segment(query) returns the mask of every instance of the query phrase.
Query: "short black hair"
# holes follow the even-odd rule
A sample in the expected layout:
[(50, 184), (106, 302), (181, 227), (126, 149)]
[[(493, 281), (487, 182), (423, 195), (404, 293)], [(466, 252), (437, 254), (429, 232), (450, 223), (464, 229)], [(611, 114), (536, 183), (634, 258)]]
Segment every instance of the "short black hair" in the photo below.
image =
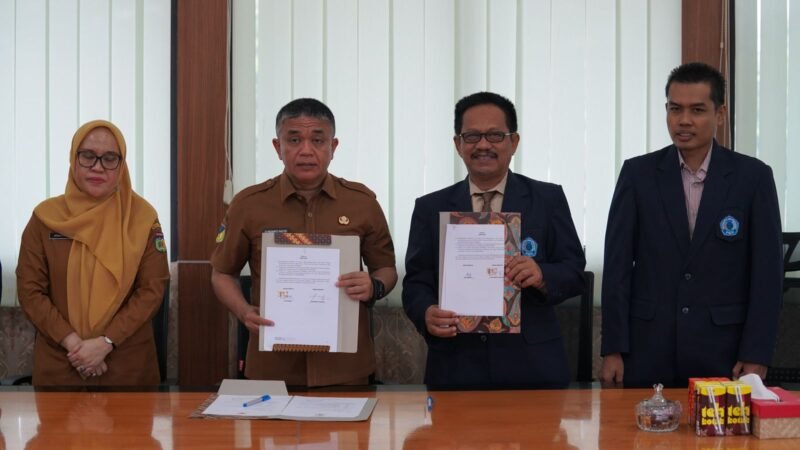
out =
[(318, 100), (311, 98), (301, 98), (290, 101), (277, 112), (275, 126), (277, 136), (279, 133), (280, 125), (287, 119), (296, 118), (302, 116), (312, 117), (329, 121), (332, 128), (332, 135), (335, 136), (336, 129), (334, 116), (331, 110), (323, 103)]
[(665, 95), (669, 98), (669, 88), (673, 82), (682, 83), (708, 83), (711, 90), (711, 99), (716, 109), (725, 104), (725, 97), (726, 81), (724, 77), (718, 70), (707, 64), (700, 62), (689, 62), (681, 65), (673, 69), (670, 74), (665, 89)]
[(454, 125), (455, 135), (460, 135), (463, 124), (463, 115), (469, 109), (476, 106), (487, 104), (495, 105), (503, 111), (505, 116), (508, 131), (513, 133), (517, 132), (517, 114), (513, 103), (507, 98), (492, 92), (479, 92), (464, 97), (455, 104), (455, 118)]

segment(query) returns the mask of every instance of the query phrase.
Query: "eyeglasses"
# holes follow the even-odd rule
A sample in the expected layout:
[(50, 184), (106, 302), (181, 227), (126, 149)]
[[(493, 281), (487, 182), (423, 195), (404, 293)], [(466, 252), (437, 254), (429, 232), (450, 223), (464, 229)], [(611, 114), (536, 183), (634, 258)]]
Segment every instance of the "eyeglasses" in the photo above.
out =
[(462, 142), (473, 144), (480, 142), (481, 139), (485, 137), (488, 142), (493, 143), (499, 143), (503, 141), (506, 137), (516, 134), (515, 132), (507, 132), (493, 131), (484, 133), (473, 132), (463, 133), (458, 136), (464, 141)]
[(94, 152), (87, 150), (77, 152), (77, 162), (83, 167), (92, 169), (97, 163), (99, 161), (102, 167), (107, 170), (113, 170), (118, 167), (122, 158), (120, 155), (112, 152), (108, 152), (98, 156)]

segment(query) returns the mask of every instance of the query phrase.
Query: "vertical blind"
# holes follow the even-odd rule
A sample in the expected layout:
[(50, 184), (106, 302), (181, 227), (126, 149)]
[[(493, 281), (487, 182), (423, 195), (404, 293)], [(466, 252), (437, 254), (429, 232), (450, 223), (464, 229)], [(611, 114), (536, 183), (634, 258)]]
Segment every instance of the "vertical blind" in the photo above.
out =
[(134, 190), (154, 204), (168, 240), (170, 227), (170, 73), (171, 5), (169, 0), (0, 0), (0, 169), (0, 209), (4, 216), (0, 223), (0, 257), (3, 281), (2, 304), (7, 305), (15, 303), (15, 270), (21, 234), (37, 204), (49, 197), (63, 194), (69, 169), (68, 154), (73, 133), (83, 122), (101, 118), (114, 122), (125, 135), (128, 151), (127, 159)]
[(735, 2), (735, 103), (735, 132), (734, 139), (736, 151), (754, 156), (769, 164), (773, 170), (781, 208), (784, 231), (800, 232), (800, 2), (789, 0), (757, 1)]
[[(364, 183), (375, 191), (391, 225), (401, 276), (414, 199), (463, 179), (467, 173), (453, 146), (453, 106), (460, 97), (486, 89), (508, 96), (519, 110), (521, 142), (511, 170), (538, 179), (563, 185), (575, 223), (587, 253), (587, 270), (601, 272), (606, 218), (618, 171), (624, 160), (670, 144), (665, 122), (664, 86), (669, 71), (681, 62), (681, 0), (325, 0), (238, 0), (233, 3), (233, 68), (232, 72), (233, 186), (235, 191), (279, 174), (283, 168), (271, 144), (277, 109), (297, 97), (316, 97), (330, 106), (336, 117), (340, 143), (330, 169), (333, 174)], [(400, 297), (396, 289), (392, 302)]]

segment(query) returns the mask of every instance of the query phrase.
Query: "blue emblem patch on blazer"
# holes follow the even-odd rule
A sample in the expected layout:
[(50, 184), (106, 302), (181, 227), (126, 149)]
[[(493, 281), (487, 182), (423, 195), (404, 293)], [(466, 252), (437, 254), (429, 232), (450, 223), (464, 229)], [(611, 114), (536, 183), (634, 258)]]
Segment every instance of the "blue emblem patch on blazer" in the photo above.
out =
[(538, 251), (538, 244), (535, 240), (530, 237), (526, 237), (521, 244), (521, 252), (523, 256), (535, 257)]
[(739, 231), (740, 225), (739, 221), (731, 215), (727, 215), (721, 220), (720, 225), (720, 230), (723, 235), (727, 237), (731, 237), (737, 235)]

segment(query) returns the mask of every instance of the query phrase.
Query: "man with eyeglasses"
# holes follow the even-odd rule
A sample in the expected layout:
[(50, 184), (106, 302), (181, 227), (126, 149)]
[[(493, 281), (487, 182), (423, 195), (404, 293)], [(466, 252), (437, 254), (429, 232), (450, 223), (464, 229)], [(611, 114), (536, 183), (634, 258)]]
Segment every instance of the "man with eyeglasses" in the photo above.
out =
[[(468, 178), (453, 185), (417, 199), (411, 221), (402, 298), (406, 313), (428, 344), (425, 383), (430, 386), (451, 387), (515, 387), (542, 388), (563, 387), (569, 382), (569, 367), (553, 305), (583, 292), (585, 259), (562, 188), (557, 185), (534, 180), (510, 171), (508, 167), (521, 139), (517, 131), (517, 115), (513, 104), (506, 98), (492, 92), (481, 92), (462, 98), (455, 106), (455, 149), (467, 168)], [(521, 214), (522, 254), (506, 260), (504, 277), (521, 288), (521, 332), (491, 334), (457, 333), (457, 313), (439, 308), (439, 212), (517, 212)]]

